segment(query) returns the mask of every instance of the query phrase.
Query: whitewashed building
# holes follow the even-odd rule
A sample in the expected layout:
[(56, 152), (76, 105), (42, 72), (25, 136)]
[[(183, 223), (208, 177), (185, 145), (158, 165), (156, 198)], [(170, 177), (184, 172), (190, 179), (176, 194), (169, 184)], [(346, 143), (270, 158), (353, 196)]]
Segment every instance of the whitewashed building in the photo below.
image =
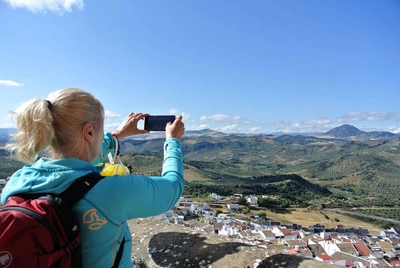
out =
[(254, 195), (251, 195), (246, 199), (250, 206), (258, 206), (258, 197)]
[(212, 193), (208, 196), (214, 199), (215, 201), (219, 201), (223, 198), (221, 196), (215, 193)]
[(233, 210), (239, 210), (240, 208), (241, 207), (237, 204), (228, 204), (227, 207), (228, 209)]

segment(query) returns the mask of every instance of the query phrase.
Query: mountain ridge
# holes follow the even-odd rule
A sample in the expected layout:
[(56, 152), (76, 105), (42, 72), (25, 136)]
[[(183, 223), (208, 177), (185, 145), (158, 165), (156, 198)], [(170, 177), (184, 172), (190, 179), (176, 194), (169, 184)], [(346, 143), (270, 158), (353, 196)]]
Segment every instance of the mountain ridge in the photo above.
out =
[(349, 140), (365, 141), (372, 140), (400, 140), (400, 134), (396, 134), (391, 132), (385, 131), (373, 131), (369, 132), (363, 131), (353, 126), (348, 124), (343, 125), (339, 126), (328, 131), (322, 134), (318, 135), (318, 137), (328, 137)]
[[(400, 140), (400, 133), (395, 133), (387, 131), (363, 131), (352, 125), (348, 124), (344, 124), (325, 132), (288, 132), (258, 133), (227, 133), (211, 129), (193, 130), (186, 130), (184, 135), (188, 137), (201, 136), (216, 136), (220, 137), (233, 135), (240, 136), (254, 136), (258, 135), (276, 137), (287, 136), (298, 137), (312, 137), (326, 139), (333, 139), (356, 140), (360, 141), (375, 140)], [(164, 132), (153, 132), (150, 134), (130, 136), (131, 139), (139, 139), (146, 140), (144, 139), (164, 138)], [(4, 142), (5, 140), (9, 138), (9, 134), (16, 131), (16, 128), (0, 128), (0, 143)]]
[(362, 131), (357, 128), (353, 126), (348, 124), (344, 124), (344, 125), (339, 126), (330, 130), (329, 131), (324, 133), (326, 135), (331, 135), (337, 137), (343, 137), (356, 136), (367, 132), (363, 131)]

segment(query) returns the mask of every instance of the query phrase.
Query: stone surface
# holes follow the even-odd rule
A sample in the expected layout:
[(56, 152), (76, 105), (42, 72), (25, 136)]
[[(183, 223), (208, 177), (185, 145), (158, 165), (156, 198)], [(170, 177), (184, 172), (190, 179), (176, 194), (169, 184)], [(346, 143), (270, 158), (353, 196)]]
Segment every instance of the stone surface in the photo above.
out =
[(321, 268), (340, 267), (335, 265), (325, 263), (314, 260), (280, 253), (275, 250), (273, 246), (265, 248), (250, 245), (242, 243), (234, 239), (211, 234), (191, 227), (187, 227), (180, 224), (174, 224), (152, 218), (145, 219), (135, 219), (128, 222), (132, 233), (132, 260), (136, 267), (145, 267), (149, 268), (164, 267), (193, 267), (216, 268), (265, 268), (269, 267), (280, 268), (278, 267), (290, 268), (294, 267), (299, 268)]

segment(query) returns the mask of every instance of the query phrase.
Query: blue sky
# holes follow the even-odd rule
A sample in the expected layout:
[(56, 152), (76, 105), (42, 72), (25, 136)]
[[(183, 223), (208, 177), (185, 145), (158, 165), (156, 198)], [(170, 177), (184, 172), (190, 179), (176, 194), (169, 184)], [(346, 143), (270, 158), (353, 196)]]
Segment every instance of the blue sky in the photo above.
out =
[(0, 127), (14, 127), (8, 113), (23, 102), (33, 98), (46, 99), (49, 92), (66, 87), (78, 87), (91, 92), (102, 101), (107, 111), (106, 129), (111, 130), (131, 111), (155, 114), (183, 114), (187, 131), (208, 128), (225, 132), (257, 133), (326, 131), (345, 123), (367, 131), (382, 130), (400, 133), (400, 0), (367, 0), (359, 1), (337, 0), (275, 0), (218, 0), (214, 1), (184, 0), (108, 1), (80, 0), (0, 0)]

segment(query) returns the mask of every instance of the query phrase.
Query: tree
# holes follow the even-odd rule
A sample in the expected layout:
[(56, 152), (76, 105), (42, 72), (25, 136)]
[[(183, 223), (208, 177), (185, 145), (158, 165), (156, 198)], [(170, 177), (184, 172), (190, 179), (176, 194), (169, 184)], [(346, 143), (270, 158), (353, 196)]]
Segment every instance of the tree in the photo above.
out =
[(247, 200), (245, 198), (241, 197), (242, 198), (238, 198), (237, 203), (237, 204), (247, 206), (248, 204)]
[(247, 208), (243, 209), (243, 213), (245, 214), (250, 213), (250, 208), (246, 207)]
[(266, 219), (266, 213), (262, 212), (258, 214), (260, 218), (265, 219)]
[(268, 198), (259, 198), (258, 201), (258, 205), (261, 207), (268, 207), (276, 205), (276, 201), (272, 199)]

